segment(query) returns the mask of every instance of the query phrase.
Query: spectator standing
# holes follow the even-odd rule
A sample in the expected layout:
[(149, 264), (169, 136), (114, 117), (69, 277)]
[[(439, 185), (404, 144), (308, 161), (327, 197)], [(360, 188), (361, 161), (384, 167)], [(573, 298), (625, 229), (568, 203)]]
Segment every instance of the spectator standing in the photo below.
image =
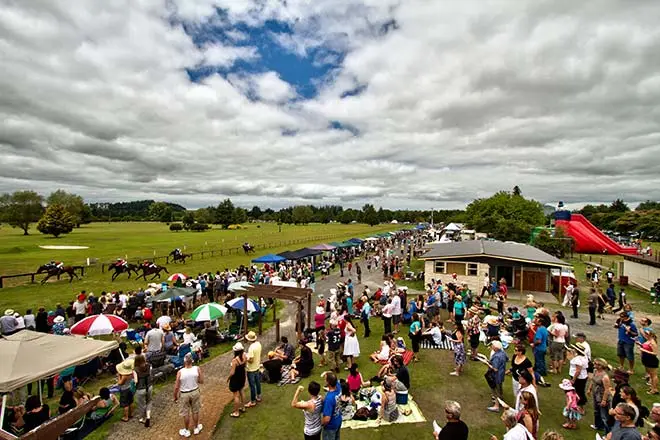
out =
[(498, 399), (503, 399), (503, 395), (502, 386), (506, 370), (506, 364), (508, 360), (506, 353), (502, 350), (502, 343), (496, 340), (491, 342), (492, 354), (488, 366), (492, 373), (490, 373), (492, 379), (489, 384), (494, 402), (493, 406), (489, 407), (487, 411), (498, 412), (500, 408), (500, 404)]
[(322, 424), (323, 398), (320, 394), (321, 387), (319, 383), (311, 380), (307, 389), (311, 399), (305, 401), (299, 400), (300, 393), (304, 390), (304, 386), (298, 386), (291, 403), (292, 408), (303, 410), (305, 422), (304, 423), (304, 440), (321, 440)]
[(384, 334), (392, 333), (392, 319), (393, 315), (392, 314), (393, 310), (392, 299), (388, 298), (385, 305), (382, 307), (381, 314), (383, 320), (384, 328)]
[(200, 368), (193, 365), (193, 361), (191, 353), (187, 353), (184, 358), (184, 367), (177, 372), (174, 390), (174, 402), (180, 401), (180, 414), (183, 418), (184, 422), (184, 427), (178, 433), (184, 437), (190, 437), (191, 433), (190, 428), (193, 428), (193, 433), (196, 435), (202, 431), (203, 425), (199, 423), (199, 414), (201, 406), (201, 401), (199, 385), (204, 383), (202, 372)]
[(606, 361), (602, 358), (598, 358), (593, 361), (595, 371), (594, 371), (587, 390), (592, 394), (594, 409), (594, 423), (590, 428), (609, 433), (609, 426), (607, 425), (608, 415), (608, 410), (610, 406), (611, 396), (611, 382), (607, 372), (610, 368)]
[(78, 297), (76, 302), (73, 304), (74, 314), (75, 312), (74, 322), (78, 322), (85, 318), (87, 310), (87, 305), (86, 296), (81, 293)]
[(434, 436), (436, 440), (467, 440), (469, 432), (468, 426), (460, 419), (461, 415), (461, 407), (459, 403), (454, 401), (449, 400), (445, 402), (445, 415), (447, 422), (440, 432), (434, 432)]
[(342, 352), (341, 347), (342, 343), (341, 330), (339, 329), (335, 320), (330, 320), (330, 329), (326, 335), (327, 339), (328, 365), (333, 372), (338, 373), (340, 368)]
[(363, 305), (361, 311), (360, 319), (363, 324), (364, 328), (364, 337), (367, 338), (370, 336), (370, 330), (369, 321), (372, 311), (372, 307), (369, 300), (366, 295), (362, 297)]
[(537, 329), (534, 336), (533, 349), (535, 365), (534, 366), (534, 370), (541, 376), (545, 376), (547, 373), (545, 360), (545, 356), (547, 351), (548, 337), (548, 332), (546, 327), (547, 321), (547, 317), (543, 315), (537, 315), (535, 318), (535, 322), (537, 326)]
[(144, 427), (150, 427), (150, 422), (152, 406), (152, 392), (153, 390), (151, 380), (151, 367), (144, 355), (138, 354), (134, 359), (134, 379), (136, 383), (136, 390), (135, 394), (137, 405), (138, 418), (140, 423), (144, 423)]
[(402, 311), (401, 298), (397, 291), (392, 295), (392, 312), (391, 310), (392, 317), (392, 321), (394, 325), (394, 329), (393, 333), (396, 334), (398, 333), (399, 325), (401, 321)]
[(147, 360), (155, 353), (161, 352), (164, 347), (164, 334), (162, 330), (158, 327), (154, 327), (146, 333), (144, 341), (144, 351), (145, 349)]
[(619, 364), (621, 368), (624, 368), (624, 362), (627, 358), (629, 365), (628, 374), (634, 374), (634, 353), (635, 339), (638, 335), (637, 328), (627, 312), (621, 311), (620, 317), (615, 326), (618, 330), (617, 355), (619, 359)]
[(325, 377), (327, 389), (328, 390), (323, 403), (322, 419), (323, 431), (322, 436), (323, 440), (339, 440), (342, 421), (341, 411), (339, 403), (341, 392), (338, 386), (338, 381), (336, 376), (332, 373), (328, 373)]
[[(508, 409), (502, 413), (501, 419), (507, 430), (503, 437), (503, 440), (526, 440), (533, 439), (532, 435), (523, 424), (519, 422), (517, 412), (512, 409)], [(490, 440), (498, 440), (497, 436), (491, 434)]]
[(599, 296), (595, 288), (592, 287), (590, 290), (590, 293), (587, 299), (588, 303), (589, 321), (588, 325), (596, 325), (596, 311), (598, 306), (599, 300)]
[(634, 408), (630, 405), (626, 403), (619, 403), (614, 410), (614, 418), (619, 423), (615, 423), (612, 429), (610, 440), (640, 440), (642, 439), (641, 435), (635, 425), (634, 420), (636, 414)]
[(247, 408), (254, 407), (262, 400), (261, 389), (261, 375), (260, 370), (262, 345), (257, 339), (257, 334), (253, 331), (249, 331), (245, 339), (250, 342), (247, 354), (247, 362), (246, 366), (247, 374), (247, 378), (250, 390), (250, 401), (244, 406)]
[(134, 384), (133, 382), (134, 368), (134, 359), (127, 359), (116, 366), (116, 369), (118, 377), (118, 384), (120, 392), (120, 399), (119, 397), (120, 406), (123, 410), (123, 414), (122, 421), (127, 422), (132, 417), (134, 396), (132, 388)]
[(580, 302), (579, 298), (580, 296), (580, 291), (578, 287), (574, 287), (571, 297), (571, 305), (573, 312), (573, 316), (571, 316), (575, 319), (578, 319), (578, 309)]

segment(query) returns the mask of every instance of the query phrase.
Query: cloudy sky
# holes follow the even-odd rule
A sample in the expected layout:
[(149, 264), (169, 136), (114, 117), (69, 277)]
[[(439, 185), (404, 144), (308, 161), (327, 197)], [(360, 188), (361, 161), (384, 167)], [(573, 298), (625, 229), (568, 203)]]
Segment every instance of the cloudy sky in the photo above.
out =
[(0, 192), (29, 188), (45, 193), (60, 188), (77, 193), (94, 202), (151, 198), (179, 202), (191, 208), (215, 204), (228, 195), (238, 205), (284, 206), (305, 203), (359, 206), (367, 202), (391, 208), (452, 208), (519, 184), (524, 194), (545, 202), (564, 200), (573, 204), (596, 201), (660, 199), (660, 2), (644, 0), (549, 1), (307, 0), (5, 0), (0, 3)]

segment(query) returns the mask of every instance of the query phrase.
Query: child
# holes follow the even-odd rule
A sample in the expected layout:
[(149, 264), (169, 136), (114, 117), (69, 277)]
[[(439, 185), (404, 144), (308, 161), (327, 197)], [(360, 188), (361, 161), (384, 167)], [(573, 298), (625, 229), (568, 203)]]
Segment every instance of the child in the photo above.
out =
[(503, 292), (499, 291), (497, 294), (497, 306), (499, 316), (504, 314), (505, 297)]
[(320, 359), (319, 366), (324, 366), (326, 363), (325, 351), (326, 339), (326, 332), (324, 327), (318, 330), (316, 341), (317, 345), (317, 349)]
[(563, 379), (559, 386), (565, 393), (566, 401), (566, 405), (563, 410), (563, 414), (566, 420), (566, 422), (561, 426), (567, 429), (577, 429), (577, 421), (581, 419), (582, 414), (578, 405), (578, 396), (573, 385), (569, 379)]

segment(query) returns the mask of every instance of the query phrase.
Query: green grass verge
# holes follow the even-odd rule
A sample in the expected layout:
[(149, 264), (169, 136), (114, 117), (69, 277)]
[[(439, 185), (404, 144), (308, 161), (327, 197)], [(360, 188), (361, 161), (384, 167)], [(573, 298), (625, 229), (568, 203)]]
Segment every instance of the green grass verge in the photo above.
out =
[[(23, 236), (19, 230), (3, 226), (0, 230), (0, 274), (32, 272), (40, 265), (51, 260), (61, 260), (68, 264), (82, 264), (88, 257), (97, 259), (101, 262), (110, 262), (119, 256), (132, 258), (167, 255), (176, 246), (191, 253), (205, 250), (234, 248), (247, 241), (255, 245), (272, 247), (260, 248), (257, 253), (247, 256), (241, 252), (206, 258), (189, 260), (186, 264), (168, 264), (169, 273), (182, 272), (190, 275), (236, 267), (241, 264), (248, 264), (252, 258), (268, 253), (274, 253), (311, 246), (326, 241), (340, 241), (355, 237), (361, 237), (392, 229), (391, 225), (370, 226), (366, 225), (317, 224), (300, 226), (282, 225), (282, 232), (273, 224), (249, 224), (245, 230), (224, 230), (216, 229), (206, 232), (171, 232), (164, 223), (94, 223), (85, 226), (64, 237), (57, 239), (44, 236), (33, 231), (30, 236)], [(98, 293), (102, 291), (131, 290), (146, 286), (145, 281), (128, 280), (124, 275), (112, 283), (110, 273), (101, 273), (100, 266), (89, 269), (84, 278), (70, 284), (66, 280), (50, 282), (44, 285), (36, 284), (24, 284), (30, 279), (16, 279), (22, 284), (11, 287), (11, 280), (5, 280), (7, 288), (0, 289), (0, 309), (12, 308), (22, 313), (27, 309), (42, 306), (52, 310), (58, 302), (65, 303), (74, 299), (76, 294), (82, 290)], [(84, 250), (43, 250), (38, 245), (82, 245), (90, 247)], [(319, 237), (334, 237), (323, 240)]]
[[(490, 402), (489, 391), (484, 378), (485, 368), (482, 364), (468, 361), (464, 375), (457, 378), (448, 375), (453, 369), (453, 352), (441, 350), (421, 350), (419, 362), (410, 365), (412, 385), (410, 393), (419, 404), (427, 422), (418, 424), (403, 424), (380, 427), (376, 429), (342, 430), (341, 437), (348, 440), (385, 440), (409, 438), (431, 438), (431, 423), (433, 419), (444, 425), (443, 402), (449, 399), (459, 401), (463, 408), (463, 418), (470, 428), (470, 439), (488, 439), (490, 434), (496, 434), (500, 439), (505, 430), (498, 415), (485, 411)], [(290, 402), (295, 390), (295, 386), (264, 385), (264, 402), (238, 419), (230, 419), (231, 404), (224, 410), (223, 417), (214, 434), (214, 439), (241, 440), (247, 438), (254, 440), (278, 438), (302, 438), (303, 417), (300, 411), (290, 408)], [(564, 394), (557, 386), (561, 379), (567, 376), (568, 368), (564, 367), (564, 376), (551, 375), (546, 379), (552, 384), (552, 388), (539, 388), (539, 397), (541, 412), (541, 432), (552, 429), (562, 432), (566, 440), (581, 440), (594, 437), (594, 433), (588, 426), (593, 423), (592, 406), (588, 404), (585, 416), (576, 431), (567, 431), (560, 428), (564, 421), (561, 412), (565, 402)], [(371, 319), (373, 335), (368, 339), (360, 338), (361, 354), (357, 361), (365, 379), (374, 375), (379, 367), (369, 362), (367, 356), (377, 348), (382, 330), (382, 320)], [(646, 394), (641, 365), (638, 365), (631, 383), (639, 393), (644, 404), (650, 408), (654, 400)], [(594, 357), (605, 357), (614, 367), (617, 361), (613, 347), (597, 343), (591, 343)], [(505, 400), (513, 405), (510, 377), (506, 377), (504, 388)], [(311, 378), (303, 380), (301, 384), (306, 387), (311, 379), (322, 383), (320, 376), (322, 369), (316, 367)], [(480, 351), (488, 356), (488, 350), (482, 346)], [(616, 338), (615, 329), (611, 329), (612, 339)], [(407, 329), (402, 329), (401, 334), (407, 334)], [(512, 357), (512, 348), (506, 353)], [(343, 371), (340, 377), (347, 377)]]

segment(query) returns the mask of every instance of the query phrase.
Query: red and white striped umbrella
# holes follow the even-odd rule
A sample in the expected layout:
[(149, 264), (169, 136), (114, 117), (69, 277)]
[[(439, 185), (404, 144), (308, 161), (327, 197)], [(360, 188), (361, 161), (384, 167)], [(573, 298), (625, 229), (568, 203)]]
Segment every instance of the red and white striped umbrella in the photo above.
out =
[(180, 280), (182, 281), (186, 281), (188, 277), (185, 274), (181, 273), (175, 273), (168, 277), (168, 281), (172, 281), (175, 282)]
[(128, 323), (123, 319), (114, 315), (109, 315), (102, 314), (96, 315), (88, 316), (72, 326), (70, 330), (71, 334), (93, 336), (104, 335), (122, 331), (128, 329)]

